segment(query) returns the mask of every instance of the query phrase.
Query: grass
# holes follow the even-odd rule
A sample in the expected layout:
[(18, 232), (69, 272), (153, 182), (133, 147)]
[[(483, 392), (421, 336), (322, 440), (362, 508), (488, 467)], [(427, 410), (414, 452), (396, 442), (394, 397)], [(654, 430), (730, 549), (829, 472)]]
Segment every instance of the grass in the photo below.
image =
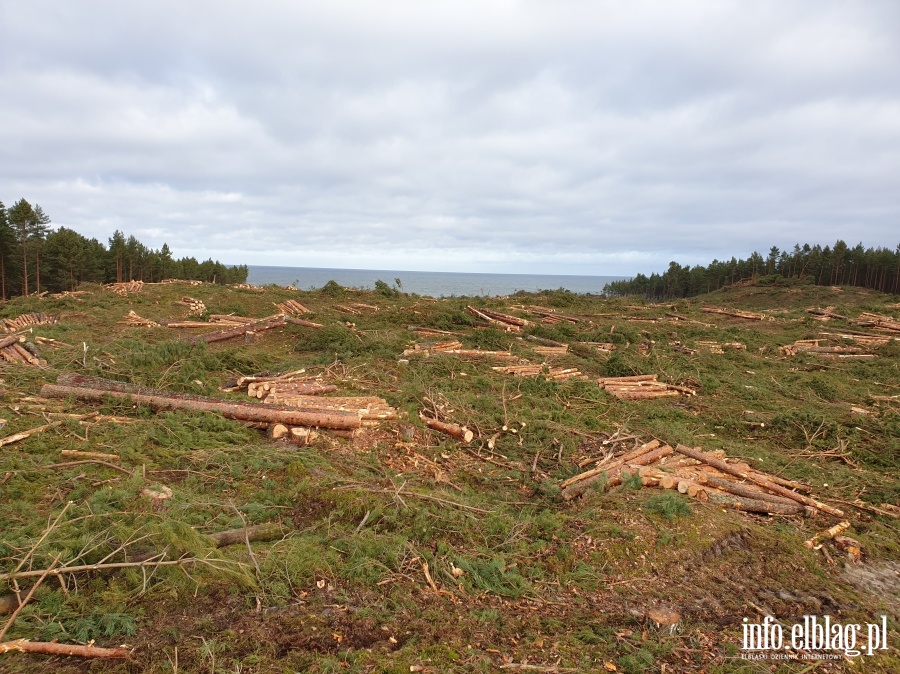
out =
[[(186, 672), (377, 671), (490, 672), (505, 662), (586, 671), (699, 671), (760, 671), (738, 657), (742, 622), (764, 608), (788, 624), (810, 613), (865, 623), (887, 613), (894, 635), (900, 618), (886, 594), (848, 582), (835, 548), (836, 565), (802, 541), (833, 521), (749, 516), (640, 486), (635, 475), (611, 490), (600, 484), (572, 503), (560, 499), (560, 483), (579, 471), (578, 460), (603, 454), (602, 440), (617, 431), (728, 452), (784, 477), (805, 482), (820, 496), (879, 506), (900, 500), (900, 420), (898, 405), (876, 398), (900, 393), (900, 346), (882, 347), (872, 363), (839, 363), (779, 355), (778, 346), (853, 327), (811, 321), (805, 308), (830, 305), (849, 317), (863, 310), (894, 314), (895, 298), (857, 289), (741, 287), (676, 304), (681, 321), (669, 320), (673, 306), (552, 291), (501, 298), (421, 298), (385, 284), (370, 293), (336, 285), (299, 293), (271, 286), (262, 291), (214, 286), (156, 285), (122, 299), (96, 286), (83, 298), (17, 300), (0, 305), (0, 318), (32, 311), (60, 313), (60, 323), (33, 331), (69, 345), (43, 349), (47, 369), (0, 364), (0, 415), (5, 435), (42, 425), (48, 411), (99, 412), (128, 420), (65, 423), (0, 450), (0, 573), (47, 566), (56, 556), (71, 565), (157, 552), (206, 560), (189, 566), (99, 571), (71, 576), (65, 586), (47, 580), (13, 624), (7, 637), (133, 645), (132, 662), (77, 662), (31, 655), (1, 655), (4, 671), (173, 672)], [(186, 393), (230, 397), (218, 388), (236, 374), (301, 369), (335, 382), (343, 394), (382, 396), (401, 412), (401, 421), (368, 431), (360, 442), (326, 439), (305, 448), (269, 441), (262, 431), (209, 414), (160, 413), (112, 402), (95, 409), (73, 402), (36, 400), (41, 385), (73, 371)], [(550, 361), (553, 366), (578, 367), (590, 380), (554, 382), (501, 375), (482, 362), (440, 356), (399, 359), (416, 337), (409, 325), (453, 331), (466, 348), (505, 350), (541, 363), (525, 334), (566, 342), (613, 342), (618, 349), (608, 355), (582, 346)], [(265, 317), (289, 297), (311, 308), (321, 331), (292, 325), (243, 340), (191, 347), (172, 328), (137, 329), (117, 324), (130, 310), (157, 321), (185, 318), (186, 308), (172, 304), (186, 293), (202, 299), (209, 312)], [(657, 372), (664, 381), (700, 387), (699, 396), (638, 402), (613, 399), (591, 378)], [(847, 507), (870, 569), (881, 568), (900, 555), (897, 521)], [(579, 324), (531, 325), (520, 334), (476, 326), (466, 304), (524, 315), (522, 307), (539, 305), (583, 318)], [(204, 534), (265, 522), (282, 522), (287, 532), (282, 540), (215, 549)], [(425, 408), (476, 431), (470, 447), (426, 430), (417, 417)], [(62, 449), (115, 453), (127, 474), (99, 463), (57, 467)], [(776, 312), (774, 321), (751, 322), (701, 313), (702, 304)], [(704, 341), (742, 341), (748, 350), (688, 355), (676, 347)], [(895, 650), (857, 662), (855, 671), (890, 672), (900, 667)], [(676, 631), (658, 629), (645, 615), (662, 604), (682, 614)], [(164, 484), (174, 493), (160, 508), (141, 492)], [(352, 317), (334, 308), (355, 301), (379, 307)], [(804, 666), (787, 663), (777, 671), (800, 672)]]

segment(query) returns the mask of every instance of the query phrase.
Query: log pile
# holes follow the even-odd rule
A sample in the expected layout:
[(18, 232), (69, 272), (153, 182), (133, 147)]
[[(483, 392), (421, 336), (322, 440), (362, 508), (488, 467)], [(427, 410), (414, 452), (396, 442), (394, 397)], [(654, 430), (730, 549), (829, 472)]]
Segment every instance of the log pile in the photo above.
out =
[(0, 339), (0, 362), (7, 362), (41, 366), (47, 364), (38, 355), (33, 346), (26, 343), (24, 335), (10, 335)]
[(727, 459), (722, 452), (704, 452), (698, 448), (691, 448), (678, 444), (674, 449), (669, 445), (663, 445), (657, 440), (652, 440), (618, 456), (605, 459), (598, 465), (563, 482), (562, 495), (565, 500), (570, 500), (582, 494), (593, 484), (599, 482), (612, 486), (623, 483), (626, 475), (640, 477), (641, 485), (673, 489), (696, 499), (743, 511), (767, 514), (794, 515), (809, 515), (818, 511), (838, 517), (845, 516), (842, 511), (801, 493), (802, 485), (779, 478), (754, 469), (744, 462)]
[(815, 320), (826, 321), (833, 319), (847, 320), (847, 317), (833, 312), (836, 307), (830, 306), (823, 309), (819, 308), (811, 308), (807, 309), (807, 313), (811, 314)]
[(518, 360), (518, 357), (511, 353), (504, 351), (496, 351), (473, 349), (463, 349), (460, 342), (454, 341), (425, 345), (415, 345), (414, 348), (404, 350), (403, 355), (408, 356), (414, 355), (428, 357), (439, 355), (455, 356), (464, 359), (510, 360)]
[(696, 344), (698, 348), (707, 350), (714, 354), (720, 355), (724, 354), (726, 350), (741, 351), (746, 351), (746, 345), (739, 342), (730, 342), (720, 343), (713, 341), (697, 341)]
[(282, 303), (274, 303), (280, 314), (296, 316), (312, 312), (309, 309), (297, 301), (292, 299), (289, 299)]
[(900, 333), (900, 322), (889, 316), (865, 312), (856, 319), (850, 322), (862, 326), (894, 333)]
[(155, 327), (160, 327), (160, 324), (152, 320), (141, 317), (134, 311), (130, 310), (124, 319), (116, 323), (120, 325), (126, 325), (136, 327), (146, 327), (150, 328)]
[(125, 297), (130, 293), (137, 293), (142, 291), (144, 285), (143, 281), (131, 281), (129, 282), (123, 282), (108, 284), (106, 287), (121, 297)]
[(576, 317), (558, 313), (551, 309), (547, 309), (539, 307), (529, 307), (528, 312), (541, 318), (543, 323), (549, 325), (554, 325), (563, 322), (567, 322), (575, 324), (579, 323), (582, 319)]
[(340, 304), (338, 304), (333, 307), (339, 312), (348, 314), (353, 315), (361, 315), (362, 311), (352, 306)]
[(532, 349), (537, 354), (544, 356), (557, 356), (566, 355), (568, 352), (568, 348), (567, 344), (562, 346), (537, 346)]
[(544, 365), (527, 365), (503, 366), (493, 366), (492, 370), (506, 374), (525, 377), (537, 377), (542, 376), (551, 381), (562, 381), (574, 378), (585, 379), (584, 375), (576, 368), (558, 368), (548, 367)]
[(665, 397), (673, 397), (681, 395), (697, 395), (697, 391), (693, 388), (658, 382), (658, 374), (651, 375), (641, 375), (601, 378), (597, 380), (600, 387), (616, 397), (625, 400), (641, 400)]
[(413, 332), (422, 337), (434, 337), (451, 336), (457, 334), (450, 331), (421, 326), (413, 326), (411, 325), (406, 327), (408, 331)]
[(201, 300), (188, 296), (184, 296), (179, 300), (173, 303), (180, 306), (185, 306), (189, 308), (189, 315), (198, 316), (206, 312), (206, 306)]
[(530, 325), (529, 321), (517, 317), (486, 309), (477, 309), (471, 306), (467, 306), (466, 311), (472, 315), (492, 325), (500, 327), (509, 332), (519, 332), (521, 328)]
[(288, 322), (284, 316), (280, 315), (261, 319), (201, 335), (196, 335), (185, 339), (189, 344), (198, 344), (202, 342), (209, 343), (226, 340), (242, 336), (251, 336), (262, 331), (284, 326)]
[(13, 319), (4, 318), (0, 319), (0, 330), (8, 333), (17, 331), (34, 326), (49, 325), (56, 324), (59, 320), (59, 316), (49, 315), (42, 312), (34, 312), (36, 313), (23, 314)]
[(793, 356), (802, 353), (808, 353), (824, 360), (871, 360), (877, 357), (873, 354), (864, 352), (864, 348), (851, 346), (820, 346), (820, 340), (814, 339), (812, 340), (797, 340), (792, 344), (780, 347), (780, 354), (788, 356)]
[(702, 306), (702, 311), (706, 313), (711, 313), (752, 320), (767, 320), (768, 317), (763, 314), (731, 309), (727, 309), (711, 306)]
[(888, 344), (893, 340), (900, 340), (900, 337), (868, 335), (862, 333), (856, 334), (848, 334), (823, 332), (819, 334), (827, 337), (836, 338), (853, 342), (869, 349), (874, 349)]
[(317, 405), (298, 408), (293, 406), (245, 402), (184, 394), (178, 394), (125, 383), (81, 375), (63, 373), (59, 375), (56, 385), (44, 385), (41, 390), (41, 397), (63, 399), (70, 397), (90, 403), (105, 403), (109, 398), (129, 404), (146, 406), (158, 411), (179, 410), (208, 412), (221, 415), (226, 418), (245, 422), (270, 424), (279, 423), (289, 426), (315, 427), (352, 431), (363, 426), (359, 410), (347, 410)]

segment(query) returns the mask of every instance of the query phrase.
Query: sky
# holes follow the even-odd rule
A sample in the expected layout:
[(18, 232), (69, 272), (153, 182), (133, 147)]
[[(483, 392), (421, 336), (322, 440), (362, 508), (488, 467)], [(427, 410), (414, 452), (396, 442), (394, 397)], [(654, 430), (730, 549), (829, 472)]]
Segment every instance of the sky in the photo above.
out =
[(0, 198), (8, 207), (21, 197), (41, 206), (54, 223), (106, 242), (116, 229), (157, 250), (166, 242), (175, 254), (234, 264), (507, 273), (618, 275), (664, 271), (672, 260), (691, 265), (808, 243), (896, 247), (900, 242), (900, 3), (895, 1), (551, 0), (398, 0), (112, 1), (0, 0)]

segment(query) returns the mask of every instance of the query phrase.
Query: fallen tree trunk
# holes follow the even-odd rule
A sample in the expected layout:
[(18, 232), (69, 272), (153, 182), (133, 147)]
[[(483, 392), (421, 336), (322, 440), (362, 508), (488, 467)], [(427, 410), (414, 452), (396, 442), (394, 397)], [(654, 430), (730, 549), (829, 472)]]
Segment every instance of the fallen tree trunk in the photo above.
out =
[(102, 402), (106, 396), (127, 402), (144, 405), (156, 410), (183, 410), (212, 412), (233, 420), (340, 429), (355, 429), (361, 426), (359, 414), (345, 411), (296, 408), (286, 406), (229, 401), (200, 396), (170, 393), (123, 383), (79, 375), (61, 374), (56, 385), (45, 385), (41, 390), (41, 396), (52, 398), (65, 398), (71, 396), (88, 402)]
[(34, 642), (22, 639), (0, 643), (0, 654), (11, 652), (34, 653), (38, 654), (72, 656), (91, 658), (118, 659), (128, 658), (132, 651), (127, 648), (103, 648), (90, 645), (84, 645), (62, 644), (54, 642)]
[(262, 524), (214, 533), (209, 535), (217, 548), (248, 542), (252, 542), (269, 541), (283, 538), (289, 529), (278, 523), (266, 523)]
[(200, 335), (193, 336), (185, 340), (190, 344), (195, 345), (202, 342), (209, 343), (230, 339), (247, 334), (249, 332), (256, 332), (284, 326), (287, 322), (284, 316), (278, 315), (250, 323), (223, 330), (216, 331)]
[(808, 506), (838, 517), (844, 517), (844, 512), (786, 488), (769, 479), (760, 473), (738, 469), (723, 461), (709, 456), (702, 451), (678, 444), (675, 449), (680, 453), (707, 464), (722, 472), (754, 483), (773, 493), (786, 497), (803, 505)]
[(430, 428), (450, 436), (467, 443), (471, 441), (474, 437), (474, 433), (469, 429), (464, 426), (452, 423), (444, 422), (425, 416), (420, 413), (420, 419)]

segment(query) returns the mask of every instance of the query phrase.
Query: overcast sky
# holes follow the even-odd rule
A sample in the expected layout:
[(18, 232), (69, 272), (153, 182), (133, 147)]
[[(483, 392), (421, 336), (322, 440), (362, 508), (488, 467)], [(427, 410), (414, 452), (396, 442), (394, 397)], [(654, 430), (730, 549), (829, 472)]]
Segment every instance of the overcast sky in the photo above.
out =
[(900, 1), (796, 1), (409, 0), (101, 1), (0, 0), (0, 199), (8, 206), (21, 197), (40, 205), (57, 225), (106, 242), (116, 228), (156, 249), (166, 241), (175, 254), (233, 263), (387, 269), (621, 275), (664, 270), (671, 259), (691, 265), (805, 242), (895, 247), (900, 241)]

